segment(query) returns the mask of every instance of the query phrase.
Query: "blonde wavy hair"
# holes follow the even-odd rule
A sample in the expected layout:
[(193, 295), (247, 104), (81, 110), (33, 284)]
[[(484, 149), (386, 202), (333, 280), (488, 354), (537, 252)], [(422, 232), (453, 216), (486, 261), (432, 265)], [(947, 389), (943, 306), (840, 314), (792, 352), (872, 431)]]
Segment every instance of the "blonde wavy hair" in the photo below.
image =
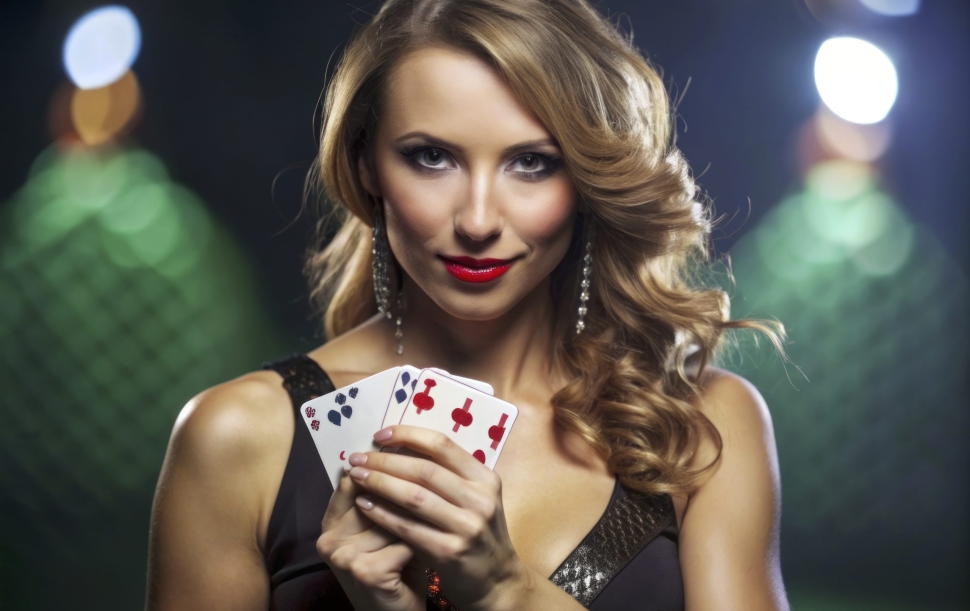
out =
[[(325, 335), (332, 339), (377, 313), (371, 269), (371, 232), (375, 210), (357, 175), (357, 157), (365, 152), (365, 134), (372, 134), (382, 111), (384, 81), (394, 64), (408, 52), (431, 45), (443, 45), (474, 54), (494, 67), (558, 142), (568, 170), (589, 212), (580, 213), (570, 250), (552, 276), (552, 297), (557, 305), (554, 362), (570, 381), (552, 398), (557, 424), (580, 435), (602, 455), (625, 487), (650, 494), (684, 492), (719, 460), (722, 442), (716, 430), (690, 400), (699, 394), (698, 377), (716, 353), (725, 330), (747, 328), (765, 332), (783, 355), (784, 328), (775, 321), (730, 320), (728, 294), (698, 280), (709, 258), (708, 244), (714, 223), (709, 201), (701, 201), (687, 163), (676, 146), (671, 105), (660, 74), (616, 28), (583, 0), (389, 0), (347, 45), (326, 91), (319, 154), (307, 184), (321, 184), (332, 209), (320, 222), (318, 246), (309, 253), (306, 267), (312, 298), (323, 313)], [(594, 225), (592, 284), (583, 334), (573, 331), (585, 230)], [(712, 431), (719, 452), (711, 463), (695, 471), (687, 468), (704, 426)]]

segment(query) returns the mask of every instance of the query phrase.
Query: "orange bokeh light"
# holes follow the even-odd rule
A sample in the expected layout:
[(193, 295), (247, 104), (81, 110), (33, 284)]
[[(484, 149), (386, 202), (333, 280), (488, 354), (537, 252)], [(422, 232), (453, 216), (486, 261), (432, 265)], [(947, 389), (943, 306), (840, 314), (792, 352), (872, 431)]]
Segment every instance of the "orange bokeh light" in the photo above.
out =
[(140, 88), (133, 72), (129, 70), (119, 79), (108, 86), (92, 89), (75, 89), (71, 98), (70, 113), (75, 132), (87, 146), (96, 146), (113, 140), (132, 124), (141, 104)]

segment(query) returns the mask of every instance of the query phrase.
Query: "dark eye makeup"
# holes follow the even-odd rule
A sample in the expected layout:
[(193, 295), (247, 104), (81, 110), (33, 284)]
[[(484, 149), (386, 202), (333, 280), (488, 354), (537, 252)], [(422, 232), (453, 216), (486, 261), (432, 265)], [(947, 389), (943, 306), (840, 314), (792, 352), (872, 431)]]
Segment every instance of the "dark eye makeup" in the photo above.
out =
[[(520, 165), (527, 168), (539, 166), (539, 169), (511, 172), (515, 175), (527, 180), (540, 180), (557, 172), (562, 165), (562, 158), (536, 152), (528, 152), (517, 156), (509, 166)], [(447, 166), (435, 165), (452, 157), (441, 148), (424, 146), (408, 149), (403, 147), (400, 152), (412, 167), (421, 172), (433, 174), (448, 170)]]

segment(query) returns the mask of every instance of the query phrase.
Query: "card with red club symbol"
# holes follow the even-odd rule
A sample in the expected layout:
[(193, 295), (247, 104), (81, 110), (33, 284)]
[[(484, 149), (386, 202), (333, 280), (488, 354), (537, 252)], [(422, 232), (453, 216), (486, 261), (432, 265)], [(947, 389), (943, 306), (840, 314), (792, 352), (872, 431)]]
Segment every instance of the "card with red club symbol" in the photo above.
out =
[(380, 451), (382, 447), (373, 440), (373, 434), (380, 429), (388, 403), (388, 398), (398, 377), (400, 367), (394, 367), (307, 402), (301, 408), (301, 414), (335, 490), (345, 469), (350, 470), (349, 455), (354, 452)]
[[(399, 424), (405, 408), (416, 387), (416, 382), (422, 370), (409, 365), (399, 367), (399, 375), (389, 398), (387, 407), (381, 428), (391, 425)], [(494, 394), (492, 387), (488, 384), (480, 381), (453, 375), (446, 371), (436, 368), (429, 368), (429, 370), (450, 378), (458, 382), (490, 395)]]
[(479, 391), (433, 370), (425, 369), (419, 375), (413, 392), (399, 424), (425, 427), (447, 435), (489, 468), (493, 470), (519, 412), (514, 405)]

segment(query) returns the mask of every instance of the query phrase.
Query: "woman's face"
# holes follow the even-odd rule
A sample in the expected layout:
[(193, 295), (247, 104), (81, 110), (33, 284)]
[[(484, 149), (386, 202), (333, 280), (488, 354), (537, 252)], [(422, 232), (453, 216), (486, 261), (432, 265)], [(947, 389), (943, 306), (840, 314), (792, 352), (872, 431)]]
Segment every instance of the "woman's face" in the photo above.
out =
[(570, 242), (576, 210), (577, 193), (561, 161), (562, 153), (552, 138), (491, 66), (474, 56), (452, 49), (433, 47), (412, 52), (400, 60), (388, 76), (385, 107), (369, 145), (369, 159), (362, 157), (359, 168), (363, 184), (370, 194), (383, 199), (389, 243), (402, 268), (435, 303), (451, 315), (464, 320), (489, 320), (504, 314), (544, 281), (564, 256)]

